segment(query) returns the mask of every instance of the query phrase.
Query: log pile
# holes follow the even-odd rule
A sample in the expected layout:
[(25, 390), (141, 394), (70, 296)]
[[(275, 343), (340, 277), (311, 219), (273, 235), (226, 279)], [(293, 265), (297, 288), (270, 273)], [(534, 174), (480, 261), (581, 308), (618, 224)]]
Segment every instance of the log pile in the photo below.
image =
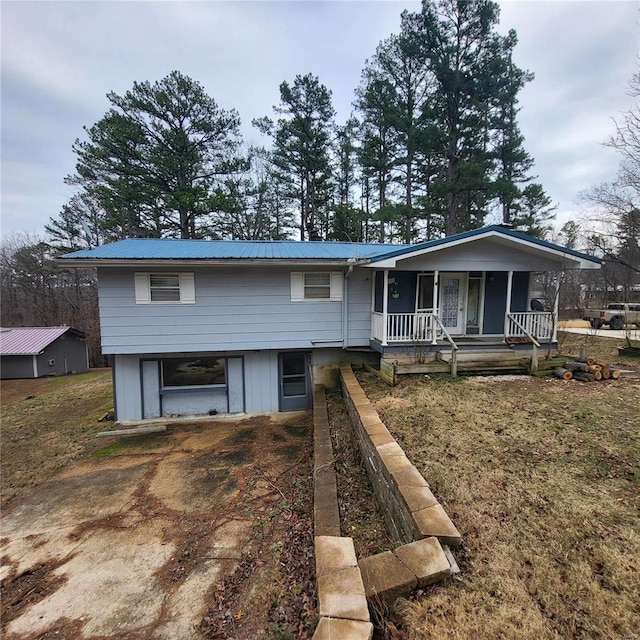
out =
[(588, 382), (604, 380), (615, 380), (619, 379), (621, 375), (621, 371), (616, 369), (612, 369), (609, 364), (590, 358), (579, 358), (572, 361), (567, 361), (563, 366), (554, 368), (553, 375), (556, 377), (565, 380), (575, 379), (584, 382)]

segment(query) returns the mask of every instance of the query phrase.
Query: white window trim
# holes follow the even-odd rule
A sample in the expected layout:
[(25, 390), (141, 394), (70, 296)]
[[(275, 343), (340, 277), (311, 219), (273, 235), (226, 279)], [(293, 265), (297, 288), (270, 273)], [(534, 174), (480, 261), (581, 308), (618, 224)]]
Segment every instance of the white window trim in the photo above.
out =
[(185, 304), (195, 304), (195, 281), (193, 272), (173, 272), (169, 273), (161, 272), (165, 275), (179, 275), (180, 296), (180, 300), (170, 301), (152, 301), (151, 298), (150, 272), (134, 272), (134, 278), (135, 298), (136, 304), (166, 305)]
[[(343, 300), (343, 273), (340, 271), (324, 271), (310, 272), (291, 272), (291, 302), (317, 303), (338, 302)], [(304, 277), (306, 273), (330, 273), (330, 298), (305, 298), (305, 292)]]

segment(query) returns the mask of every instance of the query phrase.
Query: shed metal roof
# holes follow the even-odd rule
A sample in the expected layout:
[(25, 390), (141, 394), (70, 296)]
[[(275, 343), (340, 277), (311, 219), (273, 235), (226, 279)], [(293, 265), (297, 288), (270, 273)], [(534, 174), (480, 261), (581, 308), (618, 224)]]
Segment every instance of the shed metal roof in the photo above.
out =
[(54, 327), (26, 327), (0, 328), (0, 356), (19, 355), (37, 355), (58, 338), (68, 331), (76, 331), (67, 326), (58, 326)]

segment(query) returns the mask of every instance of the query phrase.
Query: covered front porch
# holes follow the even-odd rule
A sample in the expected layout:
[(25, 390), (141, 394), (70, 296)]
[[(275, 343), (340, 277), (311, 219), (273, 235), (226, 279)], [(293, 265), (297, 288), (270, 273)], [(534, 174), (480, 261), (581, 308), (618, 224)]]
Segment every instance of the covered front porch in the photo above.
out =
[(545, 309), (540, 302), (532, 297), (532, 271), (416, 271), (392, 269), (375, 270), (372, 278), (371, 347), (384, 354), (405, 347), (448, 345), (455, 348), (468, 344), (480, 345), (526, 343), (530, 344), (556, 342), (557, 320), (558, 314), (557, 295), (553, 296), (553, 308)]

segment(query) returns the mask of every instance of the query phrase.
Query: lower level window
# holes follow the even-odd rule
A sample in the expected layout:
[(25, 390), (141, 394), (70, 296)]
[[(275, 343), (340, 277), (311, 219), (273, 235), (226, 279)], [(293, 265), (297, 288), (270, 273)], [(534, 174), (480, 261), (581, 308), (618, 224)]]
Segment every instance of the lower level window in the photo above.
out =
[(226, 372), (224, 359), (211, 358), (200, 358), (188, 360), (162, 360), (162, 375), (163, 387), (175, 387), (209, 385), (222, 385), (226, 384)]

